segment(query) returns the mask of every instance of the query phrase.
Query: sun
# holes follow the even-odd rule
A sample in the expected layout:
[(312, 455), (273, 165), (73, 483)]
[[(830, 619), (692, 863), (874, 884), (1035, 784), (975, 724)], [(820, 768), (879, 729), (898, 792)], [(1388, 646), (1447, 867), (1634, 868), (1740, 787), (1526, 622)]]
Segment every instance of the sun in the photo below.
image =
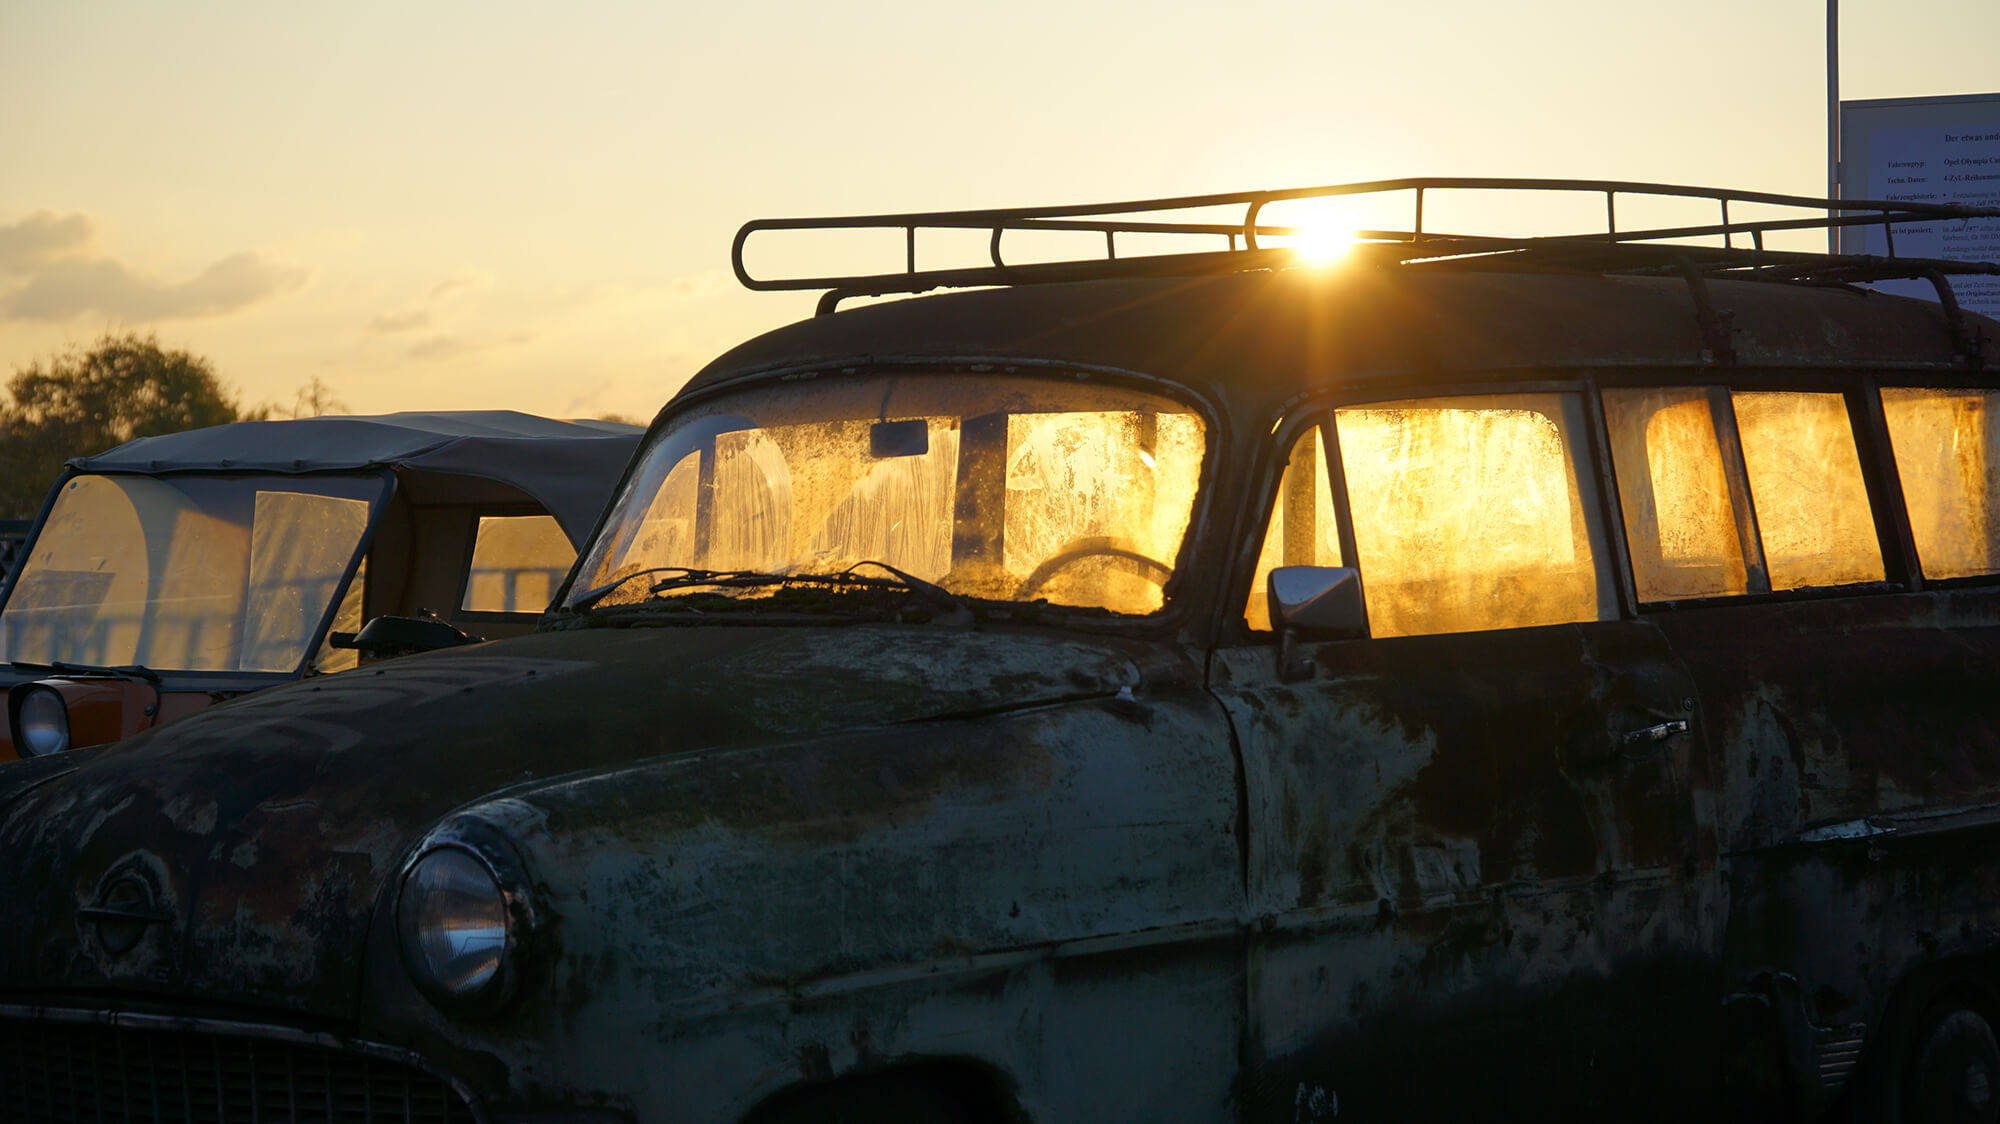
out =
[(1328, 266), (1345, 257), (1358, 241), (1357, 233), (1339, 212), (1331, 208), (1319, 208), (1297, 215), (1293, 222), (1294, 233), (1290, 239), (1291, 248), (1304, 264), (1319, 267)]

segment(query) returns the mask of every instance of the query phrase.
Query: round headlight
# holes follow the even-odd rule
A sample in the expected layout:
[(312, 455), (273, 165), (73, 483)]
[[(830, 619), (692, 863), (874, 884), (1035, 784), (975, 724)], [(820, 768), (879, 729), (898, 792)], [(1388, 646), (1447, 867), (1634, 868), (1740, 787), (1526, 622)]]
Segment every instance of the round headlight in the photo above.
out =
[(398, 904), (398, 928), (403, 960), (412, 977), (433, 1000), (441, 1003), (482, 1006), (503, 1001), (507, 990), (512, 937), (507, 896), (492, 870), (481, 858), (459, 847), (441, 846), (424, 853), (406, 871)]
[(15, 717), (14, 740), (23, 756), (39, 756), (63, 752), (69, 748), (71, 739), (67, 707), (60, 694), (46, 687), (31, 687), (22, 695)]

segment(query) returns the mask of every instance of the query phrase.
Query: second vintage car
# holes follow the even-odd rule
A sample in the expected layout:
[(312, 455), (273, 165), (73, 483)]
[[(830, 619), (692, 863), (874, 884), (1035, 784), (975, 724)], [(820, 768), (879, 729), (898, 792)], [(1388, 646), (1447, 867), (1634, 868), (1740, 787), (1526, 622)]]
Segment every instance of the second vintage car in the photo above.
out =
[(465, 411), (242, 422), (137, 440), (72, 462), (57, 482), (0, 598), (0, 687), (8, 688), (8, 726), (0, 735), (0, 761), (113, 741), (247, 691), (355, 666), (362, 653), (348, 637), (370, 620), (431, 614), (437, 620), (386, 620), (362, 642), (376, 654), (528, 631), (570, 565), (638, 441), (639, 428), (616, 423), (559, 421), (508, 411)]

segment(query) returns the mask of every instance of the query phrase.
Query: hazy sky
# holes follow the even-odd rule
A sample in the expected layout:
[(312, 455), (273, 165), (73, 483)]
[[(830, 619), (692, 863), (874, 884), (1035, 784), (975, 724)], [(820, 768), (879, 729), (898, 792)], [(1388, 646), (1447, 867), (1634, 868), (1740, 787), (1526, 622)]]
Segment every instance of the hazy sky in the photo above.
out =
[[(317, 376), (351, 409), (511, 408), (552, 415), (651, 414), (702, 363), (744, 337), (810, 313), (811, 296), (744, 292), (728, 271), (734, 229), (755, 217), (1081, 202), (1419, 175), (1610, 177), (1822, 195), (1825, 187), (1824, 0), (1261, 2), (794, 3), (342, 3), (0, 0), (0, 375), (111, 330), (140, 329), (208, 358), (247, 401), (291, 406), (297, 388)], [(2000, 92), (2000, 0), (1847, 0), (1842, 9), (1842, 94), (1850, 99)]]

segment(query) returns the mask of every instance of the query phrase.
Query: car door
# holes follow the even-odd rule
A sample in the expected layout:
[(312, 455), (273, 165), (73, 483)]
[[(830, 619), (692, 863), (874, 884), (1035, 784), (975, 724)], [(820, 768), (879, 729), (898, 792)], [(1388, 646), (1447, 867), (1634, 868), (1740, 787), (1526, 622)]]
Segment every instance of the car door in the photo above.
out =
[(1706, 790), (1687, 677), (1649, 624), (1624, 618), (1590, 462), (1585, 397), (1571, 390), (1381, 402), (1339, 408), (1284, 433), (1293, 455), (1277, 486), (1255, 580), (1277, 564), (1353, 565), (1361, 574), (1370, 635), (1281, 646), (1254, 591), (1243, 642), (1217, 649), (1210, 678), (1236, 729), (1244, 764), (1251, 911), (1247, 1104), (1254, 1119), (1426, 1119), (1455, 1112), (1624, 1111), (1635, 1096), (1687, 1098), (1691, 1074), (1713, 1073), (1712, 851), (1695, 799)]
[[(1877, 1032), (1892, 1018), (1887, 1002), (1921, 967), (1989, 953), (2000, 925), (2000, 880), (1986, 854), (2000, 775), (2000, 630), (1990, 576), (2000, 571), (2000, 537), (1991, 514), (1998, 470), (1987, 466), (1999, 432), (1987, 423), (2000, 399), (1994, 390), (1891, 388), (1878, 397), (1856, 379), (1810, 386), (1631, 387), (1604, 392), (1641, 601), (1691, 673), (1715, 755), (1717, 831), (1732, 893), (1726, 964), (1728, 987), (1766, 1009), (1805, 1110), (1821, 1110), (1843, 1091), (1870, 1041), (1898, 1041)], [(1950, 996), (1911, 996), (1914, 1015)], [(1923, 573), (1909, 573), (1912, 547)]]

